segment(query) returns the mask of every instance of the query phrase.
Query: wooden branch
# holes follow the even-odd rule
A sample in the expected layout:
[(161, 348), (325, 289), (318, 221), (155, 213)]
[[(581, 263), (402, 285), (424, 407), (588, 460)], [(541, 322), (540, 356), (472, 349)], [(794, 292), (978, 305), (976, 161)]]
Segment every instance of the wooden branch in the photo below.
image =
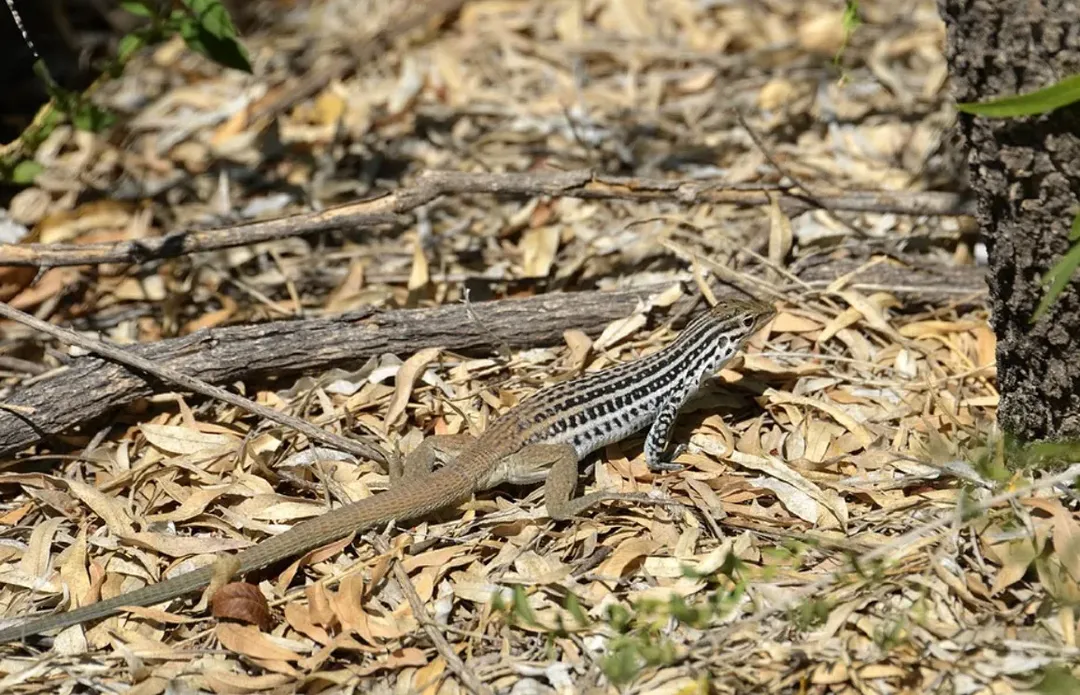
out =
[(0, 244), (0, 265), (48, 267), (110, 263), (133, 263), (243, 245), (334, 229), (365, 229), (382, 224), (403, 222), (401, 216), (443, 195), (482, 194), (531, 197), (542, 196), (677, 202), (687, 205), (710, 203), (749, 207), (769, 205), (769, 195), (775, 195), (785, 213), (792, 215), (822, 206), (830, 210), (925, 215), (953, 216), (973, 214), (973, 204), (963, 195), (942, 192), (830, 191), (815, 189), (813, 200), (778, 185), (725, 186), (722, 182), (686, 181), (607, 176), (587, 171), (495, 174), (436, 171), (422, 173), (415, 184), (376, 198), (349, 203), (324, 210), (218, 229), (177, 231), (161, 237), (115, 243), (69, 244)]
[(409, 221), (404, 218), (379, 212), (362, 212), (370, 201), (355, 204), (357, 210), (345, 212), (344, 221), (333, 209), (216, 229), (180, 231), (157, 237), (113, 243), (65, 244), (0, 244), (0, 265), (50, 267), (112, 263), (135, 263), (254, 244), (339, 228), (348, 224), (355, 228), (367, 229), (389, 224), (403, 225)]
[[(472, 309), (483, 325), (469, 318), (464, 305), (453, 305), (427, 309), (353, 313), (339, 317), (285, 321), (202, 330), (187, 336), (127, 348), (128, 352), (209, 383), (222, 384), (270, 376), (283, 377), (361, 363), (369, 357), (387, 353), (408, 356), (421, 349), (436, 346), (463, 353), (490, 352), (501, 339), (515, 349), (560, 343), (564, 331), (574, 327), (594, 336), (611, 321), (631, 314), (641, 299), (663, 288), (655, 286), (633, 291), (607, 292), (586, 291), (473, 304)], [(91, 356), (74, 358), (68, 366), (4, 396), (0, 405), (0, 455), (10, 455), (47, 436), (64, 433), (121, 405), (153, 394), (158, 382), (148, 381), (140, 372)], [(898, 294), (955, 299), (958, 292), (975, 293), (984, 289), (982, 268), (919, 270), (881, 264), (853, 279), (852, 285), (895, 286)], [(820, 264), (799, 273), (803, 280), (818, 285), (857, 269), (858, 262)], [(718, 296), (734, 293), (722, 287), (717, 289)]]
[(158, 364), (126, 349), (48, 323), (0, 301), (0, 315), (18, 322), (72, 345), (78, 346), (114, 362), (191, 391), (232, 404), (248, 412), (287, 426), (307, 436), (312, 440), (362, 458), (369, 458), (386, 465), (391, 457), (377, 445), (363, 440), (350, 440), (332, 432), (320, 429), (308, 422), (297, 417), (254, 402), (219, 387), (214, 386), (169, 367)]

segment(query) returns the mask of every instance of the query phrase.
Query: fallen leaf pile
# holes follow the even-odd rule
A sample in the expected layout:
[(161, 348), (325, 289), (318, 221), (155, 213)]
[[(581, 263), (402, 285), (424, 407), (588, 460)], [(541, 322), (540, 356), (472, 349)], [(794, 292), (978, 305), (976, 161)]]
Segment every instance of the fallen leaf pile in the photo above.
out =
[[(141, 263), (0, 270), (0, 299), (39, 316), (125, 344), (148, 343), (216, 327), (379, 309), (389, 310), (577, 291), (656, 286), (637, 308), (597, 333), (567, 330), (561, 344), (477, 353), (431, 347), (374, 357), (349, 369), (223, 386), (324, 427), (407, 453), (431, 434), (475, 433), (543, 385), (649, 354), (673, 339), (672, 311), (720, 284), (736, 284), (778, 304), (778, 316), (682, 411), (673, 440), (689, 444), (677, 473), (650, 474), (637, 436), (586, 460), (579, 490), (648, 493), (666, 504), (607, 503), (568, 524), (547, 518), (541, 489), (504, 486), (414, 523), (375, 528), (226, 584), (209, 604), (197, 595), (64, 630), (41, 657), (17, 645), (0, 645), (0, 693), (73, 692), (70, 678), (110, 691), (455, 693), (469, 689), (463, 670), (495, 693), (1003, 692), (1030, 687), (1056, 666), (1076, 664), (1080, 520), (1068, 485), (1025, 487), (1045, 474), (1004, 469), (1004, 440), (996, 430), (995, 344), (982, 291), (884, 281), (926, 267), (976, 274), (979, 249), (964, 218), (816, 210), (789, 215), (781, 205), (688, 204), (673, 195), (648, 201), (470, 194), (440, 197), (394, 227), (330, 231)], [(223, 226), (385, 194), (429, 169), (526, 172), (578, 169), (737, 186), (787, 181), (842, 190), (939, 191), (958, 178), (951, 150), (942, 27), (933, 2), (859, 3), (861, 23), (849, 37), (837, 2), (722, 3), (628, 0), (459, 3), (395, 33), (397, 20), (422, 13), (424, 2), (259, 2), (276, 20), (244, 37), (256, 73), (224, 71), (174, 40), (143, 52), (95, 98), (126, 116), (121, 138), (57, 127), (33, 154), (43, 173), (11, 200), (5, 216), (25, 231), (22, 243), (75, 244), (144, 240), (189, 226)], [(336, 506), (384, 491), (388, 472), (227, 406), (159, 385), (152, 396), (0, 463), (0, 617), (78, 607), (198, 568)], [(69, 348), (8, 322), (0, 325), (0, 399), (73, 359)], [(822, 281), (805, 279), (816, 262), (849, 269)]]

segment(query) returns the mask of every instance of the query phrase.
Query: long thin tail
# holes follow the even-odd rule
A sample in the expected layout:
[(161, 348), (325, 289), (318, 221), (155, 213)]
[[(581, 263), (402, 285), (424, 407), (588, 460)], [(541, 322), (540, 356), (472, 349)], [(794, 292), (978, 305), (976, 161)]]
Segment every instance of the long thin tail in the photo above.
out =
[[(236, 554), (240, 573), (262, 568), (279, 560), (292, 557), (371, 526), (393, 520), (402, 521), (419, 517), (467, 499), (473, 491), (473, 480), (461, 467), (452, 464), (424, 477), (307, 520)], [(34, 619), (0, 630), (0, 644), (25, 639), (34, 635), (110, 616), (129, 606), (150, 606), (196, 591), (208, 585), (215, 573), (212, 565), (71, 611)]]
[(149, 585), (125, 594), (91, 604), (68, 612), (58, 613), (31, 620), (0, 630), (0, 644), (24, 639), (42, 633), (60, 629), (76, 624), (110, 616), (129, 606), (148, 606), (195, 591), (207, 585), (213, 576), (213, 566), (207, 566), (178, 576), (161, 583)]

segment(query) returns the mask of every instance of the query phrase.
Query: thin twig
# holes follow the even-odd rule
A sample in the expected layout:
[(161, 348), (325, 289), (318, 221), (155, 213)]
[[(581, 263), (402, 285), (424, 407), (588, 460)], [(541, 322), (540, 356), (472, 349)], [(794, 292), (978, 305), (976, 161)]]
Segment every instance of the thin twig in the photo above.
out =
[(957, 216), (974, 214), (974, 204), (963, 194), (939, 192), (873, 191), (817, 191), (812, 202), (780, 185), (729, 185), (714, 181), (686, 181), (608, 176), (585, 170), (563, 172), (485, 173), (430, 171), (419, 176), (415, 184), (381, 196), (313, 212), (219, 229), (174, 232), (162, 237), (115, 243), (63, 244), (0, 244), (0, 265), (48, 267), (110, 263), (133, 263), (209, 250), (249, 245), (259, 242), (336, 229), (355, 229), (402, 221), (401, 216), (444, 195), (481, 194), (530, 197), (547, 196), (592, 199), (618, 199), (638, 201), (667, 201), (688, 205), (708, 203), (750, 207), (769, 205), (775, 197), (785, 214), (792, 215), (822, 207), (833, 210), (921, 215)]
[[(476, 677), (472, 670), (468, 668), (455, 652), (443, 634), (449, 628), (438, 623), (428, 615), (427, 610), (412, 584), (407, 572), (403, 568), (397, 557), (391, 559), (392, 570), (396, 581), (408, 600), (415, 618), (420, 623), (449, 668), (471, 692), (486, 695), (492, 693), (490, 689)], [(374, 536), (372, 543), (380, 553), (389, 554), (391, 549), (382, 537)]]
[(40, 320), (5, 303), (0, 303), (0, 315), (32, 328), (69, 344), (81, 347), (100, 356), (175, 384), (194, 392), (229, 403), (245, 411), (291, 428), (305, 435), (310, 439), (363, 458), (371, 459), (385, 465), (389, 460), (388, 456), (378, 447), (361, 440), (350, 440), (336, 434), (319, 429), (299, 418), (264, 406), (165, 366), (158, 364), (113, 345)]
[[(1074, 480), (1080, 476), (1080, 464), (1074, 464), (1062, 472), (1042, 479), (1027, 487), (1010, 490), (965, 508), (961, 518), (959, 509), (953, 510), (934, 521), (921, 525), (854, 559), (855, 566), (862, 569), (871, 563), (886, 560), (892, 553), (905, 552), (918, 542), (940, 537), (948, 527), (958, 530), (980, 518), (977, 512), (983, 512), (1003, 503)], [(786, 598), (743, 619), (729, 623), (720, 631), (726, 634), (744, 629), (748, 625), (760, 623), (767, 617), (791, 609), (799, 602), (815, 595), (820, 595), (827, 589), (848, 575), (842, 570), (835, 570), (796, 591), (790, 592)], [(709, 638), (716, 637), (714, 632)]]
[(737, 120), (766, 159), (781, 175), (788, 178), (804, 191), (806, 199), (824, 211), (832, 213), (834, 218), (856, 235), (863, 238), (867, 236), (865, 230), (859, 228), (837, 215), (833, 209), (818, 197), (811, 186), (788, 169), (779, 163), (770, 150), (764, 143), (757, 132), (749, 124), (740, 110), (736, 109), (735, 113)]

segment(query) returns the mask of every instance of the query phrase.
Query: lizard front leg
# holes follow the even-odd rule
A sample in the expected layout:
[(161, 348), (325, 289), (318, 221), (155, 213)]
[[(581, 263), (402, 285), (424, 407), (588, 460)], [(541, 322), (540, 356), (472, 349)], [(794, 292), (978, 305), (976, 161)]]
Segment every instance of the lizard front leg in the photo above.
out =
[(683, 470), (683, 466), (672, 462), (687, 449), (685, 444), (679, 444), (668, 458), (666, 454), (679, 410), (682, 404), (680, 400), (672, 398), (662, 404), (646, 437), (644, 448), (648, 469), (654, 473)]

